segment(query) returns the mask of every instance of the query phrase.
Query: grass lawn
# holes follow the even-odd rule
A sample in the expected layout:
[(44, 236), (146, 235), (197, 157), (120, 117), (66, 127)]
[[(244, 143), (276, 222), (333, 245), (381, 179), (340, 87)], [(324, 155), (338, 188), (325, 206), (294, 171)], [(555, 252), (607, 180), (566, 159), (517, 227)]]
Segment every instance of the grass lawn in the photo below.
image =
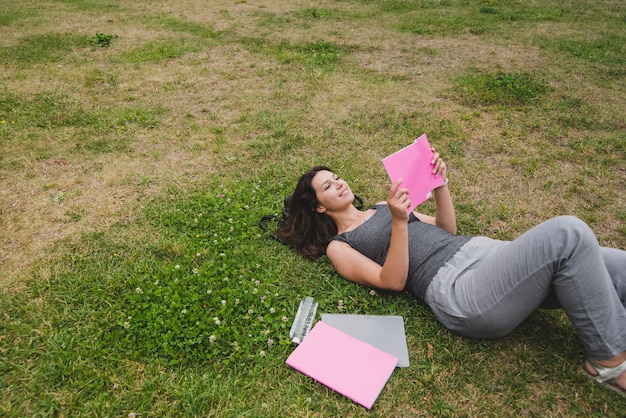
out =
[[(148, 417), (175, 416), (321, 417), (366, 416), (625, 416), (626, 400), (588, 381), (579, 371), (586, 356), (571, 324), (561, 311), (537, 311), (508, 337), (489, 342), (462, 338), (440, 327), (428, 309), (406, 296), (371, 290), (342, 280), (325, 259), (309, 263), (262, 233), (257, 224), (262, 215), (280, 213), (283, 197), (291, 192), (299, 175), (313, 165), (326, 164), (342, 175), (367, 205), (385, 198), (388, 181), (380, 159), (425, 133), (447, 162), (460, 233), (511, 239), (539, 222), (561, 214), (577, 215), (591, 225), (603, 245), (626, 249), (626, 9), (622, 1), (440, 0), (141, 0), (0, 0), (0, 409), (0, 416), (85, 416)], [(308, 294), (320, 302), (319, 312), (388, 314), (404, 316), (412, 367), (395, 371), (370, 412), (283, 364), (292, 350), (287, 334), (301, 298)], [(433, 211), (430, 200), (420, 210)]]

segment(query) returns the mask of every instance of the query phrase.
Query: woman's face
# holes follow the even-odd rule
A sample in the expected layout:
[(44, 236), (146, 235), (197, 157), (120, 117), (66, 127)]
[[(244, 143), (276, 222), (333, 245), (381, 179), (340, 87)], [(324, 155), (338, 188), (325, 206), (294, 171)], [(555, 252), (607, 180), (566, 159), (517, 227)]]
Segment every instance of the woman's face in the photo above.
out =
[(317, 211), (321, 213), (328, 211), (336, 211), (352, 204), (355, 198), (351, 190), (346, 182), (338, 177), (335, 173), (326, 170), (322, 170), (315, 175), (312, 181), (312, 186), (315, 191), (319, 203)]

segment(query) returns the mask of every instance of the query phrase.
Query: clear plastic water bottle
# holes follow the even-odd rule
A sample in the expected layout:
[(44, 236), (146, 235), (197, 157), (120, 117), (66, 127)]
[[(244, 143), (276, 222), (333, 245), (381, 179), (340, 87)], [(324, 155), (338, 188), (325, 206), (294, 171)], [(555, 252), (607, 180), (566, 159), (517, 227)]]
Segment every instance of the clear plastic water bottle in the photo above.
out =
[(292, 342), (297, 345), (301, 343), (311, 329), (314, 321), (318, 304), (313, 297), (307, 296), (301, 301), (295, 318), (289, 333)]

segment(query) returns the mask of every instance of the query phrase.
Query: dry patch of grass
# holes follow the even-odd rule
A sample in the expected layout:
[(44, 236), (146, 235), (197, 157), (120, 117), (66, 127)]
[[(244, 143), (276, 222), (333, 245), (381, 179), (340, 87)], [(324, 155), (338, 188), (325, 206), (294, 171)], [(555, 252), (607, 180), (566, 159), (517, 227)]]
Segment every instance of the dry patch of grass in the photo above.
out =
[[(27, 168), (22, 174), (28, 181), (5, 182), (4, 194), (9, 237), (3, 251), (5, 259), (26, 261), (21, 254), (39, 254), (49, 243), (89, 226), (95, 218), (100, 226), (112, 223), (122, 208), (146, 197), (148, 192), (159, 190), (173, 178), (183, 180), (195, 166), (210, 172), (212, 167), (223, 164), (217, 152), (231, 162), (240, 158), (228, 152), (236, 144), (249, 144), (249, 150), (259, 148), (253, 143), (268, 132), (252, 125), (267, 109), (291, 109), (289, 129), (314, 140), (313, 147), (339, 138), (336, 148), (367, 142), (361, 153), (346, 155), (382, 185), (384, 177), (380, 168), (366, 168), (369, 160), (378, 158), (422, 131), (427, 131), (445, 151), (447, 133), (441, 131), (442, 124), (451, 126), (463, 151), (450, 162), (465, 170), (459, 174), (473, 182), (459, 182), (456, 191), (472, 206), (484, 201), (506, 201), (498, 195), (533, 196), (533, 203), (506, 202), (504, 206), (518, 206), (518, 211), (534, 213), (524, 225), (533, 223), (559, 211), (574, 211), (578, 204), (564, 204), (549, 198), (581, 175), (578, 167), (566, 164), (556, 173), (526, 173), (517, 169), (548, 140), (544, 131), (556, 128), (547, 120), (536, 119), (538, 134), (501, 113), (469, 108), (454, 102), (454, 78), (473, 67), (502, 72), (539, 71), (561, 95), (584, 102), (592, 111), (588, 119), (619, 123), (619, 109), (624, 107), (624, 96), (614, 95), (609, 107), (603, 98), (611, 94), (610, 87), (584, 73), (573, 72), (571, 60), (558, 60), (526, 42), (492, 38), (485, 43), (476, 35), (441, 37), (389, 32), (389, 21), (363, 26), (358, 20), (344, 21), (345, 17), (364, 16), (367, 23), (376, 19), (361, 12), (357, 4), (323, 5), (311, 9), (300, 3), (278, 4), (226, 3), (209, 6), (192, 1), (168, 6), (158, 3), (142, 5), (143, 19), (129, 19), (137, 5), (124, 5), (96, 13), (89, 10), (67, 14), (74, 6), (57, 3), (44, 17), (40, 14), (35, 18), (38, 24), (33, 34), (58, 33), (80, 33), (88, 37), (94, 29), (118, 35), (113, 48), (97, 49), (86, 47), (73, 51), (74, 58), (54, 65), (38, 64), (37, 78), (31, 76), (33, 70), (15, 69), (3, 76), (12, 93), (24, 98), (45, 91), (69, 96), (79, 107), (97, 109), (122, 103), (162, 109), (153, 129), (136, 131), (126, 136), (130, 144), (125, 153), (94, 156), (72, 154), (73, 143), (61, 134), (43, 138), (50, 150), (43, 162), (24, 153), (19, 147), (12, 150)], [(335, 38), (338, 45), (359, 46), (343, 58), (344, 63), (358, 71), (333, 74), (320, 69), (290, 66), (250, 50), (241, 40), (265, 37), (266, 45), (309, 41), (313, 32), (316, 39)], [(131, 52), (139, 45), (170, 38), (185, 40), (190, 35), (166, 30), (186, 27), (175, 22), (193, 22), (223, 36), (204, 51), (190, 52), (178, 58), (132, 65), (118, 61), (117, 55)], [(93, 175), (91, 168), (101, 165), (104, 172), (113, 171), (124, 181), (107, 181)], [(385, 129), (384, 125), (401, 118), (406, 118), (409, 130)], [(535, 36), (569, 30), (541, 23)], [(2, 45), (8, 46), (20, 41), (15, 31), (8, 31)], [(562, 129), (560, 138), (587, 134)], [(486, 182), (475, 170), (491, 170)], [(45, 222), (56, 223), (66, 218), (66, 224), (45, 228)], [(480, 158), (480, 164), (474, 169), (467, 157)], [(614, 189), (607, 175), (602, 187)], [(72, 61), (82, 62), (79, 76)], [(536, 178), (541, 177), (544, 190), (538, 190)], [(117, 196), (116, 203), (106, 203), (107, 196)], [(612, 173), (621, 178), (617, 184), (624, 184), (621, 170)], [(364, 194), (377, 200), (376, 193), (364, 190)], [(185, 161), (186, 168), (168, 161)], [(517, 158), (527, 148), (525, 159)], [(622, 203), (617, 192), (617, 207)], [(3, 177), (14, 179), (14, 173)]]

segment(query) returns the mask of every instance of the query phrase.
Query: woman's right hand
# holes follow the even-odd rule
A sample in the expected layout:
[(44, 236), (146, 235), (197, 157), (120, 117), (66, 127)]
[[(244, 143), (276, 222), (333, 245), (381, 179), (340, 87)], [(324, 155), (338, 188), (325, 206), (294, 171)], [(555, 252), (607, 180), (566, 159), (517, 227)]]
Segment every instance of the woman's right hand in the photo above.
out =
[(404, 180), (400, 179), (392, 184), (388, 192), (387, 201), (393, 220), (407, 222), (409, 217), (408, 210), (411, 202), (408, 196), (408, 189), (399, 187)]

